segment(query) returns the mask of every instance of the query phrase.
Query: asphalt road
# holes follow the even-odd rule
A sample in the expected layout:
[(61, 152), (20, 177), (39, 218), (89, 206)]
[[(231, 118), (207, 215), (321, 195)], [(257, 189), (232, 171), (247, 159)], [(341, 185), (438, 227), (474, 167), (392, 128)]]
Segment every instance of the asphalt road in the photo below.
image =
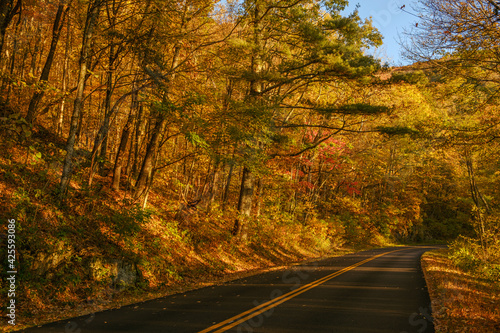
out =
[(430, 300), (420, 266), (420, 256), (433, 247), (406, 247), (371, 250), (296, 266), (287, 270), (275, 271), (235, 281), (219, 286), (209, 287), (128, 306), (26, 330), (22, 332), (98, 333), (103, 332), (176, 332), (198, 332), (202, 333), (217, 332), (282, 332), (293, 333), (297, 332), (382, 333), (429, 333), (435, 331), (432, 322)]

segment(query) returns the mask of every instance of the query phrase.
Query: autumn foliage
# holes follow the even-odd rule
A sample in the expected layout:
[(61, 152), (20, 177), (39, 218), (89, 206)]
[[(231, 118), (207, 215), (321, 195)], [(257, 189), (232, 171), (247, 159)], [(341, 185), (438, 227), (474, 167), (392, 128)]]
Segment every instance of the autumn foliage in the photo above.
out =
[[(342, 14), (346, 1), (286, 0), (258, 0), (221, 3), (209, 0), (147, 0), (27, 1), (5, 0), (0, 6), (0, 218), (15, 218), (19, 224), (19, 258), (26, 318), (44, 313), (50, 319), (49, 305), (73, 308), (83, 300), (103, 307), (114, 295), (159, 290), (164, 286), (183, 285), (206, 273), (207, 278), (324, 254), (348, 246), (378, 246), (390, 243), (453, 241), (461, 234), (468, 241), (456, 246), (455, 257), (471, 270), (481, 267), (486, 278), (498, 278), (500, 174), (498, 167), (498, 67), (479, 66), (459, 60), (472, 54), (487, 63), (494, 53), (458, 48), (466, 39), (460, 30), (468, 26), (451, 25), (456, 51), (403, 68), (385, 68), (365, 49), (381, 45), (381, 37), (370, 21), (359, 18), (358, 13)], [(107, 270), (117, 261), (136, 272), (133, 284), (123, 288)], [(465, 249), (476, 249), (472, 259), (465, 256)], [(440, 29), (430, 24), (433, 34)], [(407, 50), (416, 58), (415, 48)]]

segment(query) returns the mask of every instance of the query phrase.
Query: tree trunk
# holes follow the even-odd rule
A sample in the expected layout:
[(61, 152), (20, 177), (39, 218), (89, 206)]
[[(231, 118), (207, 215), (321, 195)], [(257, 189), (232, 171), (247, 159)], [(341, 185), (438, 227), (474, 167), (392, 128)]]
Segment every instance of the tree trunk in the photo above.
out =
[[(108, 60), (108, 69), (106, 83), (105, 111), (105, 115), (102, 127), (101, 138), (102, 142), (100, 152), (100, 158), (99, 169), (102, 170), (107, 157), (108, 139), (108, 132), (113, 111), (111, 107), (111, 98), (113, 93), (114, 87), (115, 62), (119, 54), (121, 49), (115, 50), (115, 38), (111, 34), (108, 44), (109, 49)], [(114, 1), (113, 0), (109, 9), (110, 3), (108, 3), (108, 21), (110, 29), (114, 29), (116, 25), (116, 21), (118, 10)]]
[(479, 224), (479, 233), (481, 244), (483, 251), (483, 255), (487, 246), (485, 236), (486, 230), (484, 218), (483, 214), (481, 211), (481, 204), (483, 202), (486, 213), (488, 214), (490, 213), (490, 209), (489, 205), (480, 191), (477, 185), (475, 180), (475, 176), (473, 160), (471, 153), (467, 147), (465, 153), (465, 158), (468, 174), (471, 196), (473, 200), (476, 207), (476, 213)]
[(38, 66), (37, 65), (37, 59), (38, 53), (42, 54), (43, 53), (42, 40), (42, 36), (41, 38), (42, 32), (41, 23), (38, 23), (37, 29), (34, 33), (35, 37), (33, 38), (35, 39), (32, 45), (34, 46), (34, 47), (31, 59), (30, 69), (29, 73), (34, 77), (36, 75)]
[(147, 203), (150, 191), (152, 187), (154, 178), (156, 171), (156, 164), (158, 159), (156, 157), (153, 162), (152, 170), (147, 182), (146, 188), (145, 188), (143, 197), (142, 198), (141, 205), (142, 209), (146, 209), (147, 205)]
[(161, 138), (161, 134), (165, 125), (166, 121), (163, 116), (159, 116), (159, 120), (158, 118), (152, 133), (150, 141), (147, 147), (146, 152), (139, 175), (138, 179), (136, 183), (134, 196), (136, 199), (146, 194), (146, 189), (148, 184), (148, 180), (152, 177), (157, 151)]
[(83, 97), (86, 80), (87, 68), (90, 57), (91, 42), (93, 37), (93, 32), (98, 20), (101, 5), (103, 0), (97, 0), (89, 3), (83, 37), (81, 53), (79, 62), (80, 64), (77, 88), (73, 111), (71, 119), (70, 130), (66, 146), (66, 155), (63, 168), (60, 185), (60, 195), (61, 199), (65, 198), (68, 188), (72, 172), (72, 163), (77, 129), (83, 104)]
[(144, 126), (143, 123), (144, 109), (143, 105), (139, 105), (138, 111), (137, 113), (135, 131), (133, 145), (133, 151), (132, 155), (133, 158), (131, 174), (133, 175), (137, 175), (139, 170), (139, 165), (140, 161), (139, 160), (140, 152), (144, 136), (145, 136)]
[[(134, 161), (135, 141), (135, 134), (137, 130), (136, 128), (137, 124), (137, 114), (135, 118), (136, 119), (131, 119), (131, 139), (129, 151), (127, 161), (125, 172), (127, 175), (127, 180), (129, 176), (130, 176)], [(137, 94), (133, 94), (135, 95), (132, 95), (132, 101), (131, 106), (132, 110), (137, 110), (136, 114), (137, 113), (139, 112), (139, 106), (137, 102)]]
[[(17, 25), (16, 28), (14, 36), (13, 47), (12, 57), (9, 71), (10, 77), (13, 77), (16, 61), (15, 61), (18, 49), (17, 45), (19, 40), (19, 25)], [(6, 98), (5, 99), (7, 105), (9, 103), (11, 88), (12, 90), (12, 85), (10, 81), (6, 75), (2, 83), (2, 88), (4, 91), (6, 83), (8, 85), (7, 94)]]
[[(261, 3), (255, 2), (252, 14), (252, 29), (254, 48), (252, 48), (251, 65), (251, 70), (252, 74), (249, 83), (249, 87), (248, 98), (251, 103), (258, 103), (261, 98), (262, 88), (262, 80), (258, 77), (262, 70), (262, 43), (261, 36), (262, 32), (261, 19)], [(252, 210), (255, 181), (253, 172), (246, 166), (244, 165), (238, 205), (239, 216), (236, 220), (233, 230), (233, 235), (237, 236), (244, 241), (247, 239), (247, 224)], [(254, 140), (258, 141), (258, 137)]]
[(238, 236), (242, 240), (247, 240), (247, 224), (251, 214), (252, 207), (255, 182), (254, 175), (252, 171), (246, 166), (243, 169), (242, 179), (238, 204), (239, 217), (236, 219), (233, 230), (233, 235)]
[(224, 192), (222, 200), (222, 209), (224, 210), (227, 204), (228, 200), (230, 187), (234, 166), (234, 163), (231, 163), (228, 173), (227, 180), (225, 185)]
[(107, 157), (108, 134), (110, 126), (111, 112), (111, 99), (113, 87), (113, 74), (111, 69), (108, 70), (106, 85), (106, 94), (104, 106), (104, 118), (103, 123), (100, 130), (99, 129), (100, 136), (98, 140), (98, 144), (100, 148), (100, 157), (98, 165), (99, 172), (103, 169), (104, 163)]
[(0, 3), (0, 61), (3, 53), (3, 46), (5, 41), (5, 37), (7, 29), (10, 23), (16, 14), (20, 14), (21, 10), (21, 0), (18, 0), (14, 6), (14, 0), (2, 0)]
[(56, 133), (61, 136), (63, 135), (63, 126), (64, 114), (66, 103), (66, 96), (68, 76), (69, 60), (70, 38), (70, 30), (69, 19), (67, 24), (65, 52), (63, 65), (62, 82), (62, 90), (63, 98), (60, 105), (57, 118)]
[(212, 177), (210, 186), (209, 195), (208, 206), (207, 211), (209, 211), (210, 212), (214, 202), (220, 190), (220, 162), (216, 162), (213, 173), (213, 177)]
[(262, 202), (263, 184), (262, 179), (258, 179), (257, 184), (257, 189), (258, 187), (257, 194), (257, 201), (256, 206), (257, 204), (256, 211), (256, 216), (259, 217), (261, 213)]
[[(91, 109), (92, 107), (92, 94), (90, 94), (90, 95), (86, 97), (82, 103), (82, 107), (80, 112), (79, 115), (78, 121), (78, 125), (75, 136), (75, 145), (79, 145), (82, 134), (83, 123), (85, 114), (85, 99), (89, 98), (88, 99), (87, 105), (87, 109)], [(92, 85), (92, 78), (89, 79), (90, 85)], [(87, 76), (85, 80), (87, 80)]]
[(64, 21), (70, 8), (69, 4), (65, 9), (63, 4), (60, 4), (58, 7), (52, 30), (52, 39), (50, 49), (40, 77), (39, 82), (40, 87), (38, 87), (39, 91), (35, 92), (33, 96), (30, 101), (27, 114), (26, 121), (31, 124), (35, 121), (37, 115), (36, 114), (38, 105), (45, 93), (44, 89), (47, 82), (49, 78), (49, 76), (57, 46), (60, 38), (61, 31), (64, 25)]
[[(108, 65), (106, 79), (106, 93), (104, 103), (104, 117), (103, 122), (94, 141), (93, 153), (92, 154), (93, 158), (98, 154), (100, 158), (97, 164), (97, 172), (103, 172), (105, 162), (107, 158), (108, 138), (108, 134), (110, 127), (111, 118), (114, 110), (111, 106), (111, 99), (114, 89), (114, 82), (115, 64), (119, 51), (115, 51), (115, 39), (113, 35), (110, 35), (108, 42)], [(116, 25), (116, 20), (118, 9), (114, 0), (113, 2), (106, 4), (107, 19), (110, 29), (114, 29)], [(89, 179), (89, 185), (92, 181), (92, 178), (95, 171), (94, 168), (91, 168), (91, 176)]]
[(113, 172), (112, 187), (113, 190), (118, 191), (119, 189), (121, 174), (123, 155), (124, 157), (130, 133), (130, 129), (132, 124), (132, 118), (133, 106), (132, 106), (126, 123), (123, 130), (119, 147), (116, 156), (115, 164)]

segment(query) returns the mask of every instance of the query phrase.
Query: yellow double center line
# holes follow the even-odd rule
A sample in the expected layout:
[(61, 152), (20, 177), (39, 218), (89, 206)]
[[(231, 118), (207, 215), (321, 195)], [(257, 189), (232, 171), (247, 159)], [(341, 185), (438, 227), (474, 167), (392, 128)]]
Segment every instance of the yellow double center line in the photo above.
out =
[(362, 261), (319, 279), (283, 295), (282, 295), (233, 317), (219, 323), (199, 332), (200, 333), (206, 333), (210, 332), (215, 333), (219, 333), (224, 332), (246, 321), (267, 311), (272, 308), (293, 298), (334, 278), (355, 268), (368, 262), (380, 257), (394, 252), (401, 251), (408, 248), (400, 249), (383, 253)]

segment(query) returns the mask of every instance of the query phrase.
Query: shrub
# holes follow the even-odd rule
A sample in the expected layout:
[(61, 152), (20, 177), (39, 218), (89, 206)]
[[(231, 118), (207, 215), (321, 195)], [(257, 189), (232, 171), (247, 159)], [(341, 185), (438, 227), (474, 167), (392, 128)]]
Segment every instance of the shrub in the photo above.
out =
[(500, 281), (500, 265), (498, 262), (498, 252), (500, 249), (498, 246), (498, 240), (494, 243), (490, 243), (488, 247), (483, 248), (478, 240), (471, 238), (461, 236), (450, 245), (450, 258), (456, 266), (481, 278), (496, 282)]
[(138, 206), (134, 206), (134, 207), (120, 211), (115, 212), (112, 216), (100, 216), (116, 232), (122, 235), (133, 235), (141, 230), (141, 225), (149, 220), (152, 214), (152, 210), (143, 209)]

